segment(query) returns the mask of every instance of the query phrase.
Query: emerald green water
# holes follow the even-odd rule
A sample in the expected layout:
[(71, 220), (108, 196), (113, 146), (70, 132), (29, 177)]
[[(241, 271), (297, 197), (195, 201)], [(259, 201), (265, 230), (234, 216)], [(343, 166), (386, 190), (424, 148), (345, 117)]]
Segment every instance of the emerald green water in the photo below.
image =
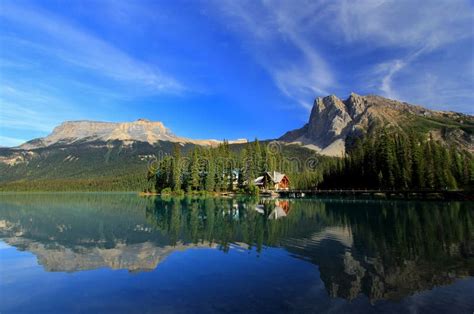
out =
[(54, 313), (77, 312), (126, 313), (134, 312), (199, 313), (239, 312), (252, 313), (390, 312), (469, 313), (474, 312), (474, 204), (467, 202), (422, 202), (305, 199), (291, 200), (209, 198), (205, 199), (175, 198), (142, 198), (132, 194), (0, 194), (0, 313)]

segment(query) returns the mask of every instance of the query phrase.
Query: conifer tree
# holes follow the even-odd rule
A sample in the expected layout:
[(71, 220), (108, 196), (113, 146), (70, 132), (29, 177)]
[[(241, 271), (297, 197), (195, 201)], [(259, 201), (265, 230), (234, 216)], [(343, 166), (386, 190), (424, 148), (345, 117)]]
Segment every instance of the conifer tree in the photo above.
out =
[(205, 181), (205, 190), (210, 192), (214, 191), (215, 187), (215, 165), (212, 163), (210, 163), (207, 169), (207, 173)]
[(193, 151), (192, 156), (190, 167), (190, 186), (191, 190), (196, 191), (199, 189), (200, 183), (200, 167), (198, 154), (198, 150), (196, 147)]
[(181, 165), (181, 150), (180, 145), (176, 143), (174, 146), (173, 154), (172, 167), (172, 186), (174, 191), (178, 191), (181, 190), (181, 182), (182, 184), (181, 178), (182, 174)]

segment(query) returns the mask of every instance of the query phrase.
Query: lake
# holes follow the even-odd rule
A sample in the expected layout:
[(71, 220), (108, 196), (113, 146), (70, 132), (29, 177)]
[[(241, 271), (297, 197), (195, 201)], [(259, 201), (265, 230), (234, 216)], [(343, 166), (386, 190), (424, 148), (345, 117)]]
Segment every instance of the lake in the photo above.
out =
[(112, 313), (236, 313), (381, 313), (473, 313), (474, 306), (474, 204), (470, 202), (435, 202), (314, 199), (147, 198), (125, 193), (17, 194), (0, 194), (0, 313), (60, 313), (89, 312)]

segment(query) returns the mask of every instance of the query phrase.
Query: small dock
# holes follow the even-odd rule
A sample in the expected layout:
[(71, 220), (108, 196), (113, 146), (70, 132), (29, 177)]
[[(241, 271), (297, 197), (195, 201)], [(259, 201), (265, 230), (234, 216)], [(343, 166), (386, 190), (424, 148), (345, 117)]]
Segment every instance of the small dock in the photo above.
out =
[(413, 199), (436, 200), (461, 200), (474, 201), (474, 191), (446, 191), (424, 190), (403, 190), (399, 191), (391, 190), (345, 190), (341, 189), (327, 190), (318, 190), (277, 190), (273, 192), (277, 193), (280, 197), (287, 198), (321, 197), (341, 197), (358, 198), (381, 199)]

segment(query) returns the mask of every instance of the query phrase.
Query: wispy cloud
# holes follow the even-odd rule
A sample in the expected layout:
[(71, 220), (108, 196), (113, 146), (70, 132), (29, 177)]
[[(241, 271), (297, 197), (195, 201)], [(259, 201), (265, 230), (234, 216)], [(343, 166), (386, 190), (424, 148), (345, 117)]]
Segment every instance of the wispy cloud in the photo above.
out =
[(411, 47), (429, 46), (433, 48), (464, 38), (472, 37), (472, 33), (468, 32), (466, 28), (473, 20), (472, 5), (466, 0), (443, 0), (418, 2), (393, 0), (374, 0), (362, 1), (340, 0), (331, 2), (328, 6), (329, 17), (327, 21), (335, 17), (338, 23), (327, 24), (330, 30), (341, 35), (347, 41), (355, 42), (368, 41), (375, 47), (385, 46), (406, 47)]
[(226, 23), (234, 26), (232, 30), (241, 36), (246, 45), (249, 45), (252, 53), (256, 59), (270, 75), (281, 92), (306, 109), (311, 109), (311, 100), (318, 94), (326, 94), (336, 85), (330, 66), (320, 54), (315, 43), (306, 31), (311, 21), (308, 17), (312, 14), (316, 14), (317, 7), (313, 5), (292, 6), (290, 2), (278, 2), (228, 1), (217, 1), (218, 5)]
[(0, 122), (3, 132), (6, 130), (16, 130), (17, 132), (22, 130), (33, 131), (37, 133), (47, 134), (59, 123), (72, 117), (77, 117), (82, 115), (79, 107), (74, 104), (68, 104), (60, 98), (56, 98), (51, 91), (44, 87), (40, 89), (24, 83), (15, 86), (13, 81), (0, 86)]
[[(355, 1), (351, 0), (289, 1), (264, 1), (217, 1), (225, 24), (243, 39), (244, 45), (267, 71), (281, 92), (305, 108), (310, 108), (312, 99), (320, 94), (347, 93), (354, 90), (354, 86), (361, 86), (367, 91), (371, 85), (376, 88), (370, 92), (380, 93), (388, 97), (414, 101), (423, 100), (432, 105), (440, 98), (425, 97), (429, 94), (421, 90), (415, 91), (400, 83), (408, 80), (421, 87), (426, 87), (426, 77), (441, 77), (441, 65), (456, 63), (456, 68), (465, 68), (472, 58), (473, 46), (468, 44), (472, 56), (456, 56), (455, 60), (429, 58), (434, 54), (464, 40), (473, 40), (474, 10), (468, 0), (449, 0), (427, 1), (420, 3), (411, 1), (383, 0)], [(452, 88), (457, 78), (447, 76), (439, 88)], [(347, 62), (362, 62), (367, 64), (357, 73), (347, 69), (353, 65)], [(413, 72), (414, 67), (421, 68), (420, 63), (425, 65), (424, 71)]]
[(0, 22), (3, 27), (0, 36), (0, 45), (11, 49), (0, 49), (0, 114), (1, 134), (5, 140), (16, 138), (17, 134), (34, 134), (34, 136), (44, 136), (60, 123), (65, 120), (88, 118), (108, 119), (115, 111), (123, 109), (122, 104), (137, 97), (152, 95), (181, 95), (189, 89), (172, 76), (164, 73), (156, 62), (145, 62), (104, 40), (89, 30), (75, 24), (73, 19), (66, 19), (36, 6), (20, 5), (13, 2), (2, 2), (0, 13)]
[(63, 121), (66, 116), (64, 112), (58, 113), (52, 113), (44, 110), (40, 110), (40, 108), (32, 109), (19, 104), (6, 101), (0, 99), (0, 106), (3, 108), (0, 112), (0, 124), (2, 124), (2, 129), (26, 130), (33, 131), (38, 131), (46, 133), (50, 132), (59, 122)]
[(156, 92), (165, 93), (173, 93), (185, 91), (185, 87), (176, 79), (169, 75), (164, 74), (157, 66), (148, 64), (131, 56), (107, 42), (95, 36), (65, 20), (50, 13), (36, 9), (35, 10), (6, 3), (2, 5), (0, 12), (1, 17), (41, 34), (40, 40), (32, 43), (38, 48), (45, 52), (70, 64), (92, 70), (101, 75), (117, 80), (138, 83)]
[[(445, 77), (443, 81), (439, 81), (438, 91), (445, 93), (447, 88), (455, 88), (457, 93), (466, 94), (460, 87), (469, 88), (469, 84), (464, 84), (457, 78), (444, 72), (447, 63), (452, 70), (456, 69), (463, 72), (469, 69), (468, 64), (472, 62), (472, 56), (474, 52), (472, 44), (465, 46), (471, 53), (453, 55), (452, 53), (446, 58), (438, 58), (446, 50), (453, 51), (453, 45), (459, 42), (472, 40), (474, 36), (474, 11), (471, 3), (466, 0), (444, 0), (419, 2), (387, 0), (359, 1), (340, 0), (329, 4), (325, 21), (334, 20), (339, 22), (329, 24), (329, 29), (335, 37), (348, 43), (361, 46), (367, 45), (370, 50), (388, 50), (387, 59), (374, 65), (374, 70), (367, 73), (379, 80), (378, 86), (381, 93), (388, 97), (419, 101), (430, 103), (454, 101), (454, 98), (441, 98), (439, 94), (431, 93), (423, 89), (427, 87), (427, 77), (431, 81), (435, 78), (441, 76)], [(472, 92), (470, 96), (461, 101), (467, 102), (472, 99)], [(439, 54), (436, 59), (430, 58), (435, 52)], [(410, 80), (410, 86), (404, 83)], [(415, 85), (420, 88), (411, 88)], [(474, 80), (471, 76), (471, 84)], [(415, 66), (418, 70), (414, 71)]]
[[(0, 70), (0, 120), (3, 137), (17, 138), (44, 135), (63, 120), (80, 119), (124, 119), (139, 114), (181, 120), (181, 106), (189, 104), (200, 111), (213, 114), (222, 107), (240, 104), (244, 107), (269, 102), (269, 107), (286, 103), (305, 119), (315, 97), (330, 94), (346, 95), (350, 92), (375, 93), (437, 108), (472, 112), (474, 77), (473, 43), (474, 8), (471, 0), (406, 1), (402, 0), (260, 0), (230, 0), (169, 2), (165, 1), (117, 1), (111, 0), (71, 3), (70, 7), (51, 2), (27, 0), (20, 3), (6, 0), (0, 3), (0, 47)], [(209, 97), (202, 97), (202, 90), (208, 91)], [(249, 84), (238, 85), (243, 80), (248, 80)], [(198, 111), (188, 110), (186, 114), (191, 115)], [(268, 80), (261, 79), (267, 73)]]
[(384, 95), (390, 98), (397, 99), (401, 97), (393, 89), (393, 77), (407, 66), (426, 51), (430, 49), (428, 46), (422, 48), (409, 55), (403, 59), (398, 59), (391, 61), (387, 63), (378, 64), (376, 72), (382, 73), (382, 77), (381, 81), (380, 88)]
[(0, 135), (0, 147), (10, 147), (17, 146), (21, 144), (26, 142), (26, 140), (18, 138), (9, 137)]

